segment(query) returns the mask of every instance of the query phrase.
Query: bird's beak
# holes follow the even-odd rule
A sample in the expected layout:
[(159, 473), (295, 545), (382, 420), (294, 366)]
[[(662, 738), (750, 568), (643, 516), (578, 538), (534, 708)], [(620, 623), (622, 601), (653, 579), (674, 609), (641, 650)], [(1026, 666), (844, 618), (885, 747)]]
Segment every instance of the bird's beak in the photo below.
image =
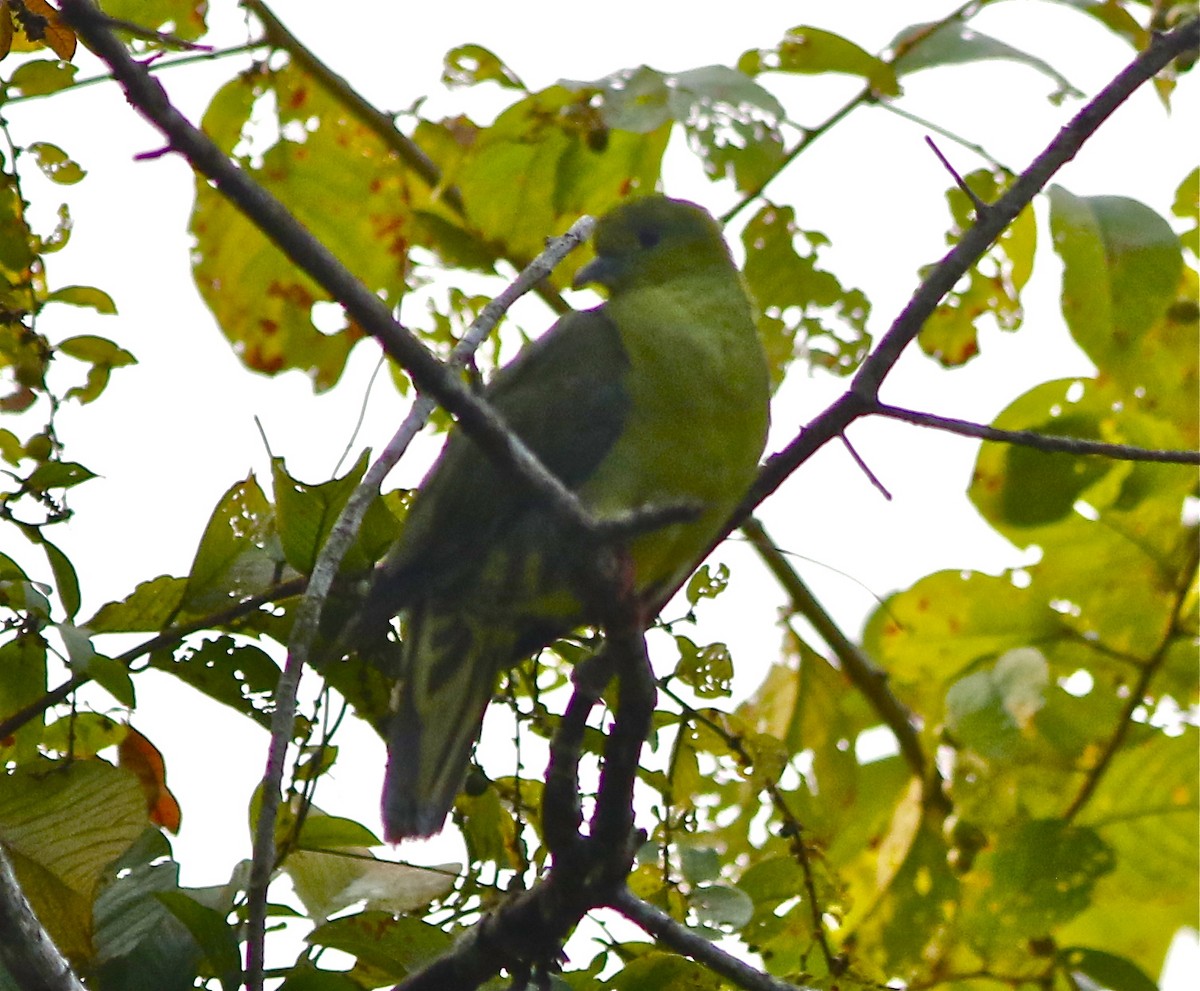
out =
[(579, 289), (593, 282), (611, 288), (612, 281), (617, 274), (617, 268), (612, 259), (602, 256), (596, 256), (576, 272), (572, 282), (573, 288)]

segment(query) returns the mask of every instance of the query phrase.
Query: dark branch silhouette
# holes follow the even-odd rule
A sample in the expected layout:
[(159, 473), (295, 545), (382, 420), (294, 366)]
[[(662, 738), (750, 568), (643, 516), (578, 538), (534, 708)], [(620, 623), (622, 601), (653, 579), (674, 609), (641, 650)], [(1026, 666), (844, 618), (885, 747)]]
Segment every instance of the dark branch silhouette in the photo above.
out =
[(1151, 449), (1066, 436), (1046, 434), (1027, 430), (1008, 430), (939, 415), (910, 410), (885, 404), (877, 404), (873, 412), (878, 415), (908, 423), (984, 440), (1023, 446), (1050, 453), (1100, 456), (1117, 460), (1200, 465), (1200, 451)]

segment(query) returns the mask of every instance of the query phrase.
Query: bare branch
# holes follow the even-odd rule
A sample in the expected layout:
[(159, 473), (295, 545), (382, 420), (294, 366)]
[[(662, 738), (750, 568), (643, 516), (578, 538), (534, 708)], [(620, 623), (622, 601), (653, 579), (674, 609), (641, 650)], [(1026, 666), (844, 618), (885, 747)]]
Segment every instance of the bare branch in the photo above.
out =
[(1048, 146), (933, 269), (857, 372), (850, 389), (802, 430), (785, 448), (768, 459), (746, 498), (727, 524), (730, 531), (818, 449), (843, 432), (851, 422), (876, 410), (879, 388), (902, 353), (944, 297), (1063, 165), (1072, 159), (1095, 131), (1133, 92), (1182, 53), (1200, 45), (1200, 18), (1193, 18), (1168, 33), (1159, 36), (1123, 70), (1058, 133)]
[(1164, 663), (1173, 639), (1178, 636), (1181, 616), (1188, 603), (1200, 557), (1200, 549), (1193, 541), (1186, 562), (1179, 572), (1175, 584), (1176, 599), (1171, 621), (1155, 653), (1141, 665), (1138, 677), (1130, 691), (1115, 728), (1100, 754), (1091, 766), (1079, 791), (1073, 798), (1063, 816), (1064, 821), (1071, 821), (1090, 799), (1101, 779), (1124, 742), (1138, 708), (1144, 705), (1151, 682)]
[[(547, 974), (557, 968), (562, 944), (588, 911), (609, 903), (623, 887), (635, 854), (632, 799), (642, 748), (654, 713), (655, 691), (642, 629), (646, 616), (620, 583), (617, 568), (602, 654), (584, 662), (568, 709), (552, 744), (552, 761), (543, 803), (543, 817), (553, 861), (547, 876), (491, 913), (457, 942), (450, 952), (402, 982), (396, 991), (471, 991), (503, 969), (516, 973)], [(616, 714), (607, 734), (600, 785), (586, 836), (579, 831), (581, 820), (575, 788), (581, 741), (587, 715), (613, 672), (620, 676)]]
[(862, 458), (846, 434), (843, 433), (840, 438), (844, 446), (857, 466), (886, 500), (891, 501), (892, 495)]
[(791, 600), (791, 609), (809, 621), (837, 658), (844, 673), (869, 702), (895, 736), (902, 756), (916, 777), (924, 783), (929, 803), (942, 805), (942, 812), (946, 811), (941, 777), (922, 747), (913, 715), (888, 687), (887, 674), (845, 635), (777, 547), (757, 517), (750, 517), (742, 525), (743, 532)]
[(663, 945), (702, 964), (746, 991), (805, 991), (801, 987), (775, 978), (722, 950), (711, 941), (683, 926), (666, 913), (636, 897), (626, 888), (622, 888), (607, 904)]
[(990, 441), (1024, 446), (1047, 452), (1058, 452), (1076, 455), (1099, 455), (1117, 460), (1185, 464), (1200, 464), (1200, 452), (1187, 450), (1159, 450), (1058, 435), (1051, 435), (1025, 430), (1006, 430), (962, 420), (878, 403), (871, 411), (875, 414), (905, 422)]
[(946, 170), (952, 177), (959, 188), (972, 204), (977, 218), (982, 217), (989, 207), (969, 186), (964, 179), (954, 168), (931, 137), (926, 134), (925, 142)]
[(84, 991), (84, 987), (34, 913), (18, 883), (8, 853), (0, 843), (0, 934), (0, 962), (7, 970), (21, 991)]

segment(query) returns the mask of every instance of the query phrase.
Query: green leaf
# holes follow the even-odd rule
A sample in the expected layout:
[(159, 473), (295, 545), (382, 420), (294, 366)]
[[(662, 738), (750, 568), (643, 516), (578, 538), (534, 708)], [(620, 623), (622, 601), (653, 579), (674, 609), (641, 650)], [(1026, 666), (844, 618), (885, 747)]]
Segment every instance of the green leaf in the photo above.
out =
[(629, 962), (611, 978), (611, 991), (717, 991), (724, 986), (721, 978), (709, 969), (686, 958), (665, 951), (652, 950), (644, 953)]
[(673, 675), (691, 688), (702, 698), (728, 697), (731, 693), (733, 670), (732, 658), (725, 643), (712, 643), (701, 648), (688, 638), (677, 634), (674, 638), (680, 657)]
[(702, 565), (691, 577), (686, 588), (686, 596), (690, 605), (695, 606), (703, 599), (712, 599), (720, 595), (728, 585), (730, 572), (727, 564), (721, 563), (714, 569), (707, 564)]
[(226, 607), (247, 596), (263, 592), (273, 584), (280, 563), (272, 547), (277, 538), (273, 510), (254, 477), (245, 480), (234, 484), (221, 498), (206, 527), (193, 561), (184, 596), (184, 605), (189, 611), (200, 612)]
[(344, 917), (317, 927), (306, 939), (312, 944), (342, 950), (383, 971), (392, 980), (399, 980), (444, 954), (452, 945), (453, 937), (434, 926), (414, 918), (395, 918), (390, 913), (375, 911)]
[[(835, 275), (819, 266), (819, 251), (830, 243), (820, 232), (801, 230), (796, 222), (794, 209), (767, 203), (748, 223), (741, 234), (747, 257), (744, 275), (752, 295), (761, 311), (760, 324), (774, 385), (779, 385), (797, 352), (804, 352), (811, 363), (839, 374), (848, 374), (858, 367), (869, 349), (871, 339), (865, 329), (871, 306), (860, 290), (844, 288)], [(804, 254), (796, 250), (796, 239), (807, 242)]]
[(1051, 226), (1055, 247), (1063, 262), (1062, 310), (1071, 334), (1100, 370), (1127, 385), (1128, 392), (1151, 384), (1140, 380), (1161, 344), (1146, 353), (1151, 339), (1176, 299), (1184, 271), (1180, 243), (1167, 221), (1136, 200), (1114, 196), (1077, 197), (1058, 185), (1050, 187)]
[(955, 680), (970, 663), (998, 656), (1011, 648), (1054, 638), (1060, 629), (1054, 613), (1041, 596), (1028, 588), (1019, 587), (1010, 577), (994, 577), (971, 572), (941, 571), (920, 580), (908, 590), (889, 597), (868, 621), (863, 646), (888, 672), (895, 682), (929, 701), (916, 707), (932, 720), (940, 710), (940, 691), (938, 705), (929, 696), (930, 690)]
[(1129, 9), (1119, 4), (1097, 3), (1093, 0), (1057, 0), (1057, 2), (1069, 6), (1094, 19), (1125, 40), (1137, 52), (1143, 51), (1149, 43), (1149, 34), (1146, 28), (1140, 25)]
[[(255, 119), (255, 126), (276, 128), (279, 138), (258, 159), (240, 161), (243, 169), (282, 201), (311, 233), (354, 270), (359, 279), (391, 306), (405, 293), (410, 248), (419, 234), (413, 219), (414, 210), (444, 210), (424, 181), (410, 173), (376, 132), (351, 116), (329, 90), (293, 63), (277, 71), (240, 76), (225, 85), (204, 116), (204, 126), (224, 148), (236, 149), (253, 109), (276, 108), (275, 122)], [(350, 350), (364, 333), (348, 319), (333, 329), (320, 330), (314, 320), (314, 305), (329, 301), (328, 294), (295, 267), (272, 242), (205, 180), (198, 180), (190, 230), (196, 240), (192, 271), (202, 297), (245, 365), (270, 376), (294, 368), (305, 372), (319, 391), (336, 383)]]
[(680, 867), (683, 878), (693, 884), (717, 879), (720, 875), (721, 866), (719, 852), (711, 846), (695, 846), (685, 845), (679, 848)]
[(362, 984), (351, 978), (346, 972), (319, 970), (308, 960), (302, 960), (289, 970), (286, 978), (280, 987), (280, 991), (362, 991)]
[(67, 619), (72, 620), (78, 612), (81, 602), (78, 578), (70, 560), (58, 547), (43, 538), (41, 542), (47, 556), (55, 581), (57, 591)]
[(151, 667), (168, 673), (219, 702), (252, 719), (265, 728), (270, 729), (273, 694), (279, 678), (279, 667), (271, 657), (255, 645), (236, 641), (232, 637), (220, 636), (203, 642), (197, 647), (182, 647), (174, 653), (156, 652), (149, 657)]
[(178, 613), (187, 585), (186, 579), (163, 575), (140, 584), (125, 600), (104, 604), (84, 625), (96, 633), (125, 632), (152, 632), (164, 629)]
[(1181, 242), (1195, 255), (1200, 255), (1200, 168), (1192, 170), (1177, 188), (1172, 208), (1173, 215), (1192, 222), (1191, 227), (1181, 235)]
[(806, 74), (839, 73), (863, 77), (874, 91), (884, 95), (897, 95), (899, 91), (893, 68), (843, 37), (820, 29), (806, 26), (797, 26), (788, 31), (779, 45), (772, 49), (749, 50), (740, 57), (737, 65), (739, 70), (753, 77), (769, 71)]
[(126, 726), (116, 722), (107, 716), (94, 712), (77, 712), (59, 719), (47, 726), (43, 739), (43, 746), (48, 750), (76, 757), (92, 757), (102, 750), (120, 743), (126, 734)]
[[(1118, 462), (1098, 457), (1044, 452), (1024, 445), (984, 443), (981, 447), (969, 491), (971, 500), (986, 520), (1019, 545), (1024, 545), (1033, 534), (1021, 532), (1065, 520), (1075, 512), (1075, 504), (1114, 470), (1122, 470)], [(1113, 435), (1104, 428), (1111, 425), (1113, 410), (1080, 380), (1066, 379), (1042, 383), (1012, 402), (993, 422), (993, 427), (1091, 440), (1111, 440)]]
[(45, 95), (73, 86), (79, 66), (58, 59), (41, 59), (25, 62), (14, 70), (8, 80), (8, 91), (10, 95), (30, 96)]
[(702, 159), (706, 172), (712, 179), (731, 178), (739, 190), (757, 190), (778, 172), (785, 160), (784, 141), (779, 127), (785, 113), (776, 98), (743, 72), (724, 66), (708, 66), (673, 75), (669, 80), (668, 107), (673, 118), (685, 127), (694, 150)]
[(495, 82), (502, 88), (524, 90), (524, 84), (500, 58), (487, 48), (476, 44), (465, 44), (452, 49), (444, 55), (442, 82), (451, 88), (476, 85), (488, 81)]
[(78, 183), (87, 173), (58, 146), (45, 142), (32, 142), (27, 149), (34, 157), (39, 168), (45, 176), (55, 183), (66, 185)]
[(1092, 979), (1099, 987), (1113, 991), (1158, 991), (1158, 985), (1138, 966), (1126, 958), (1102, 951), (1086, 947), (1064, 947), (1059, 950), (1058, 956), (1061, 966), (1073, 972), (1081, 973)]
[(688, 898), (689, 906), (702, 924), (736, 930), (741, 930), (751, 919), (754, 912), (754, 903), (748, 895), (737, 887), (726, 885), (709, 884), (701, 886), (692, 891)]
[[(0, 708), (5, 718), (20, 711), (43, 697), (47, 689), (46, 642), (39, 634), (23, 633), (0, 645)], [(20, 764), (35, 757), (44, 727), (44, 713), (38, 713), (16, 730), (11, 752)], [(4, 588), (0, 583), (0, 602), (4, 597)], [(3, 741), (7, 749), (11, 741)]]
[[(978, 354), (978, 327), (983, 318), (989, 318), (1004, 331), (1016, 331), (1025, 319), (1020, 295), (1032, 272), (1036, 241), (1036, 220), (1032, 208), (1025, 208), (983, 257), (972, 266), (967, 276), (946, 295), (922, 328), (918, 338), (922, 350), (946, 367), (959, 367)], [(956, 185), (946, 193), (954, 222), (946, 238), (948, 244), (957, 244), (965, 232), (974, 226), (976, 208), (973, 201)], [(981, 169), (968, 174), (964, 180), (979, 199), (986, 203), (996, 201), (1013, 178), (1007, 172)], [(923, 279), (933, 266), (924, 266), (920, 272)]]
[(43, 493), (53, 489), (70, 488), (96, 477), (94, 473), (82, 465), (72, 462), (51, 461), (39, 465), (25, 480), (25, 486), (30, 492)]
[(194, 987), (203, 955), (195, 940), (154, 895), (178, 889), (178, 866), (171, 858), (171, 848), (160, 829), (148, 827), (127, 852), (106, 871), (106, 881), (96, 901), (94, 941), (98, 966), (97, 987), (136, 991), (182, 991)]
[(605, 81), (602, 90), (602, 119), (609, 128), (648, 135), (671, 120), (670, 93), (666, 75), (644, 65), (633, 70), (617, 74)]
[(44, 760), (22, 766), (0, 778), (0, 832), (24, 894), (62, 953), (72, 956), (89, 956), (93, 901), (106, 868), (135, 841), (148, 824), (145, 798), (134, 775), (98, 760), (54, 762)]
[(155, 897), (185, 926), (202, 950), (206, 961), (218, 977), (225, 991), (235, 991), (241, 984), (240, 977), (241, 967), (237, 936), (232, 926), (226, 921), (225, 914), (201, 904), (181, 891), (159, 891)]
[[(135, 363), (133, 356), (106, 339), (89, 335), (83, 335), (66, 340), (58, 345), (59, 350), (82, 360), (105, 364), (114, 367)], [(47, 294), (46, 302), (57, 302), (92, 309), (101, 314), (112, 315), (118, 313), (115, 303), (109, 295), (102, 290), (91, 286), (67, 286)]]
[(1045, 692), (1049, 679), (1047, 661), (1037, 649), (1025, 647), (1006, 651), (991, 668), (973, 672), (952, 685), (946, 697), (946, 722), (957, 742), (978, 752), (986, 758), (1006, 757), (1014, 753), (1034, 716), (1045, 705)]
[[(1147, 901), (1166, 900), (1183, 908), (1194, 904), (1200, 876), (1200, 853), (1194, 840), (1200, 824), (1200, 758), (1197, 729), (1188, 725), (1176, 736), (1157, 731), (1139, 742), (1122, 747), (1105, 770), (1093, 794), (1078, 816), (1078, 822), (1095, 830), (1119, 856), (1120, 872), (1112, 878), (1127, 892)], [(1188, 917), (1181, 913), (1179, 925), (1187, 924)]]
[[(104, 11), (107, 16), (135, 23), (150, 31), (164, 31), (175, 37), (191, 40), (199, 39), (208, 29), (206, 18), (208, 4), (198, 4), (193, 0), (104, 0)], [(152, 47), (174, 47), (170, 41), (159, 42), (148, 40)]]
[(898, 815), (879, 852), (878, 899), (858, 930), (858, 938), (878, 947), (891, 968), (901, 970), (919, 966), (953, 917), (960, 897), (961, 884), (948, 867), (946, 842), (940, 831), (918, 819), (915, 830), (905, 816)]
[(298, 847), (305, 849), (315, 850), (378, 846), (382, 843), (367, 827), (351, 819), (320, 814), (310, 814), (305, 820), (297, 840)]
[[(273, 488), (279, 533), (283, 553), (289, 565), (302, 574), (310, 574), (318, 556), (336, 520), (360, 481), (368, 466), (369, 452), (364, 451), (356, 462), (344, 476), (319, 484), (302, 483), (288, 475), (283, 458), (272, 459)], [(362, 551), (361, 539), (353, 544), (343, 559), (342, 567), (348, 571), (365, 571), (375, 560)], [(373, 526), (391, 520), (393, 524), (380, 541), (378, 533), (373, 543), (387, 546), (396, 539), (399, 529), (391, 515), (385, 513), (372, 517)]]
[[(478, 236), (512, 258), (529, 258), (541, 251), (546, 237), (564, 230), (582, 214), (601, 215), (636, 190), (653, 190), (670, 130), (668, 123), (647, 134), (610, 129), (592, 103), (602, 84), (565, 83), (534, 93), (503, 111), (492, 126), (481, 130), (459, 163), (457, 178), (466, 208), (467, 220)], [(562, 267), (550, 276), (555, 285), (567, 286), (571, 272)]]
[(1050, 934), (1059, 925), (1083, 912), (1090, 905), (1096, 880), (1113, 870), (1116, 861), (1112, 850), (1093, 829), (1051, 819), (1031, 821), (997, 836), (995, 849), (981, 853), (975, 867), (993, 880), (984, 895), (969, 936), (982, 951), (1022, 939), (1037, 938)]
[(67, 648), (70, 667), (74, 673), (91, 678), (124, 705), (131, 708), (135, 706), (135, 691), (128, 669), (123, 663), (97, 653), (91, 641), (92, 632), (85, 627), (78, 627), (68, 623), (59, 623), (57, 629)]
[(932, 23), (915, 24), (901, 31), (893, 41), (891, 47), (900, 53), (892, 64), (898, 76), (933, 67), (1000, 59), (1018, 62), (1034, 69), (1054, 80), (1056, 88), (1050, 95), (1050, 101), (1058, 105), (1067, 97), (1081, 98), (1084, 94), (1045, 61), (980, 32), (959, 18), (938, 26)]
[(0, 457), (9, 464), (15, 466), (26, 456), (26, 448), (12, 431), (0, 427)]

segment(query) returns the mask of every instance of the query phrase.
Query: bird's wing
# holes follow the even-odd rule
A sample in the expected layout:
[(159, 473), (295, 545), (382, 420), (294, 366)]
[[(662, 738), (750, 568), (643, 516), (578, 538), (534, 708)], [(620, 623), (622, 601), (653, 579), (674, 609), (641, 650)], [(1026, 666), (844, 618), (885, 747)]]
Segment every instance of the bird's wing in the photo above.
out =
[[(629, 363), (618, 329), (601, 308), (568, 314), (494, 378), (483, 395), (551, 472), (570, 488), (577, 488), (591, 476), (620, 435), (628, 418), (630, 401), (626, 381)], [(506, 531), (536, 503), (527, 486), (497, 469), (481, 449), (461, 431), (454, 432), (424, 482), (407, 518), (404, 533), (375, 578), (367, 607), (371, 613), (393, 615), (413, 600), (454, 586), (480, 564), (492, 548), (503, 542)]]

